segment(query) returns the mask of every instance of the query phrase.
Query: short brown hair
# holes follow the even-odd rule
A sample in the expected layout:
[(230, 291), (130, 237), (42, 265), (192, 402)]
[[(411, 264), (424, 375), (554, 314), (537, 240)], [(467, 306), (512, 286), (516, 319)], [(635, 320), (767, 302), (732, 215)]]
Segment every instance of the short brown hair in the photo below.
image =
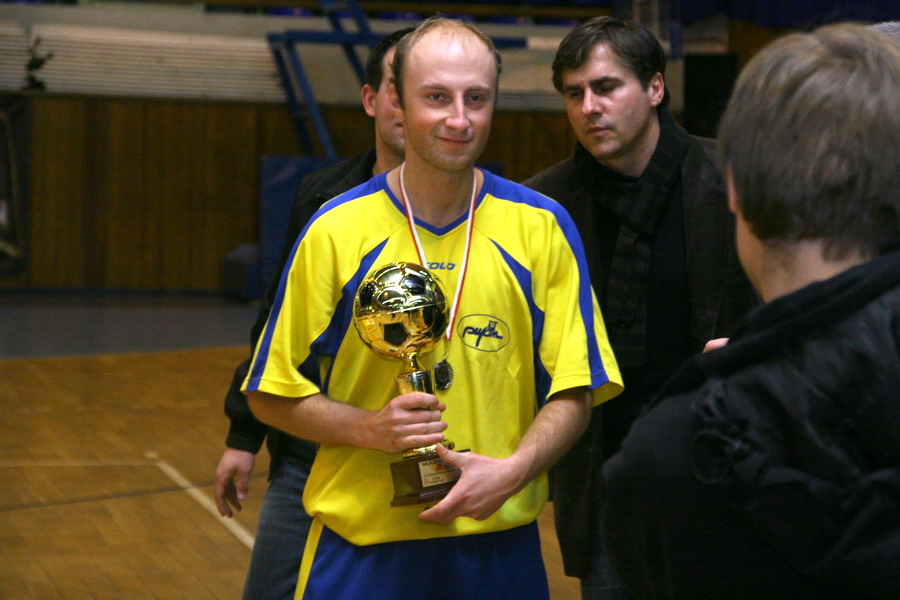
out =
[(854, 251), (873, 256), (900, 246), (900, 49), (883, 35), (861, 26), (843, 24), (823, 27), (811, 33), (788, 35), (773, 42), (750, 61), (739, 77), (720, 125), (719, 144), (721, 165), (733, 175), (742, 215), (756, 238), (770, 245), (820, 239), (828, 258), (841, 259)]
[[(594, 17), (577, 26), (568, 33), (560, 43), (552, 64), (552, 81), (556, 91), (563, 92), (562, 76), (565, 70), (580, 69), (589, 59), (592, 51), (599, 43), (608, 46), (618, 58), (619, 62), (634, 74), (646, 90), (654, 76), (659, 73), (665, 82), (666, 59), (664, 51), (658, 40), (649, 29), (639, 23), (608, 16)], [(668, 89), (664, 87), (665, 91), (660, 107), (666, 107), (669, 102)]]
[(396, 46), (405, 35), (413, 31), (414, 27), (407, 27), (393, 32), (381, 39), (370, 51), (368, 55), (365, 69), (366, 77), (366, 82), (371, 88), (377, 92), (381, 87), (384, 75), (384, 67), (383, 62), (384, 58), (389, 51)]

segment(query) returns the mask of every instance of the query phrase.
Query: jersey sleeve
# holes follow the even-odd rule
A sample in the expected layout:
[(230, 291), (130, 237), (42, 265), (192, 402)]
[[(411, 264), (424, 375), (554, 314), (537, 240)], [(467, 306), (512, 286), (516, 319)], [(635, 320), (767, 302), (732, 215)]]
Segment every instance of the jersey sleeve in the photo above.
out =
[(541, 361), (552, 379), (547, 397), (569, 388), (586, 386), (593, 390), (594, 405), (599, 404), (617, 396), (623, 389), (622, 378), (613, 352), (609, 343), (602, 315), (590, 281), (582, 241), (570, 216), (560, 205), (554, 210), (555, 220), (547, 235), (547, 251), (541, 253), (545, 260), (541, 270), (543, 275), (536, 284), (535, 295), (543, 305), (545, 322), (538, 350)]
[(313, 346), (327, 330), (340, 294), (340, 286), (335, 281), (336, 273), (333, 264), (335, 253), (331, 251), (332, 241), (323, 227), (317, 225), (314, 219), (298, 239), (282, 274), (269, 317), (257, 343), (247, 378), (242, 386), (245, 392), (261, 391), (280, 396), (298, 398), (320, 392), (317, 356)]

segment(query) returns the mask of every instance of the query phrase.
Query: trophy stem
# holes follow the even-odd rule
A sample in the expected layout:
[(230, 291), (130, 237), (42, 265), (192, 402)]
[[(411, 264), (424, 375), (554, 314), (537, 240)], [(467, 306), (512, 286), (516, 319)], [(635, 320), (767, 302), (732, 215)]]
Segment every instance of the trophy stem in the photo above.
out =
[(405, 394), (415, 392), (421, 392), (430, 394), (434, 394), (434, 386), (432, 373), (426, 370), (419, 369), (410, 371), (405, 370), (399, 375), (395, 379), (398, 389), (401, 394)]
[[(404, 371), (394, 379), (401, 394), (416, 392), (422, 392), (434, 395), (434, 382), (432, 372), (421, 368), (414, 352), (403, 356), (404, 364)], [(401, 455), (406, 459), (421, 457), (437, 457), (436, 445), (407, 449)], [(441, 443), (449, 449), (453, 449), (456, 444), (446, 439)]]

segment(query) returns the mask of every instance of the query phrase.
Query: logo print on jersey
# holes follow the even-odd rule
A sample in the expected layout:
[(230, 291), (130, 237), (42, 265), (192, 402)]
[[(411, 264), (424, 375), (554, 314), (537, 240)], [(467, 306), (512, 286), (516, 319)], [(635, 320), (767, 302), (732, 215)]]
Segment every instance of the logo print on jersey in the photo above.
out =
[(509, 328), (507, 324), (498, 318), (490, 315), (476, 314), (467, 316), (461, 319), (457, 327), (457, 333), (465, 345), (481, 351), (495, 352), (503, 348), (509, 342)]
[(456, 264), (452, 262), (429, 262), (427, 266), (429, 270), (447, 270), (449, 271), (455, 269)]

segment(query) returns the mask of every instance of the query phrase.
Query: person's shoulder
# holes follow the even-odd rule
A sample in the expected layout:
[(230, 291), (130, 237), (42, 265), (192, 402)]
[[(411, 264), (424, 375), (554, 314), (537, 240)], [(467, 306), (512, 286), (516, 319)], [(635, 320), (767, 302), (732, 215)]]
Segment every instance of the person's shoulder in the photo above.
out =
[(545, 194), (549, 194), (554, 192), (561, 186), (570, 180), (576, 170), (576, 166), (574, 157), (569, 157), (543, 170), (522, 182), (522, 185)]
[(555, 210), (560, 204), (540, 191), (528, 186), (523, 183), (517, 183), (494, 174), (486, 175), (486, 181), (489, 181), (488, 193), (497, 198), (527, 205), (535, 208), (551, 210)]
[(651, 472), (655, 477), (665, 477), (672, 472), (673, 464), (679, 464), (682, 470), (695, 428), (695, 420), (692, 407), (703, 396), (701, 391), (695, 389), (681, 394), (667, 396), (658, 400), (634, 421), (628, 434), (622, 443), (619, 453), (609, 459), (603, 469), (604, 478), (608, 484), (616, 485), (633, 478), (636, 472), (645, 476)]
[(375, 161), (374, 148), (353, 157), (319, 169), (306, 176), (301, 183), (301, 188), (309, 194), (332, 197), (366, 181), (371, 178), (371, 171)]
[(327, 211), (346, 204), (383, 192), (386, 188), (386, 173), (381, 173), (357, 183), (352, 186), (338, 193), (322, 206), (322, 210)]
[[(521, 219), (522, 227), (533, 232), (543, 227), (548, 227), (553, 230), (562, 231), (567, 239), (575, 229), (574, 223), (566, 208), (559, 201), (541, 192), (492, 174), (488, 180), (489, 186), (486, 191), (497, 200), (506, 204), (501, 205), (504, 219), (510, 219), (514, 213), (517, 219)], [(515, 205), (515, 211), (509, 211), (510, 204)]]
[(718, 173), (718, 158), (717, 143), (715, 139), (691, 135), (689, 138), (688, 147), (684, 162), (684, 170), (688, 172), (701, 168)]
[(713, 163), (716, 163), (718, 154), (717, 153), (717, 141), (712, 138), (691, 135), (689, 143), (689, 153), (692, 149), (696, 152), (698, 150), (702, 151), (706, 158)]
[(693, 187), (692, 195), (700, 191), (707, 190), (717, 196), (724, 196), (726, 191), (724, 179), (718, 165), (717, 141), (713, 139), (695, 136), (690, 136), (687, 151), (682, 166), (682, 178), (685, 185)]
[[(310, 229), (321, 232), (323, 228), (328, 231), (338, 230), (347, 231), (354, 228), (349, 227), (348, 215), (356, 215), (358, 211), (370, 211), (380, 203), (365, 205), (367, 200), (383, 192), (386, 186), (385, 181), (386, 173), (381, 173), (355, 186), (340, 192), (332, 197), (323, 200), (309, 219)], [(359, 220), (354, 217), (353, 221)]]

